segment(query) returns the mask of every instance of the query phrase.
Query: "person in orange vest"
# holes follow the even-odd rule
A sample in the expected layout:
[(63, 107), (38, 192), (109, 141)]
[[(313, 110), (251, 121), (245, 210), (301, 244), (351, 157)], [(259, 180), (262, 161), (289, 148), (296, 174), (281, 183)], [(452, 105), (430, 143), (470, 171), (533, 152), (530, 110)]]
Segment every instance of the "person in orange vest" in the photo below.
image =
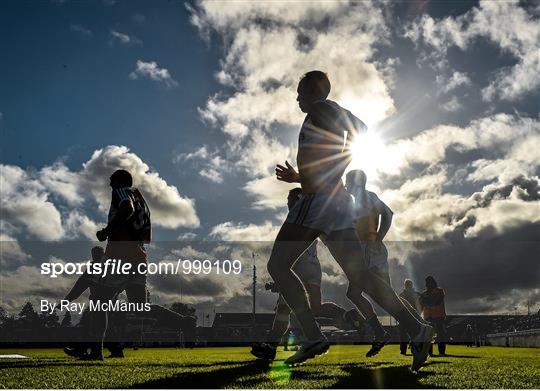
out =
[[(433, 276), (428, 276), (425, 280), (426, 290), (421, 294), (419, 299), (424, 319), (430, 323), (436, 329), (439, 356), (446, 356), (446, 334), (445, 321), (446, 317), (445, 304), (445, 293), (443, 289), (439, 287)], [(432, 348), (430, 350), (430, 355), (433, 355)]]

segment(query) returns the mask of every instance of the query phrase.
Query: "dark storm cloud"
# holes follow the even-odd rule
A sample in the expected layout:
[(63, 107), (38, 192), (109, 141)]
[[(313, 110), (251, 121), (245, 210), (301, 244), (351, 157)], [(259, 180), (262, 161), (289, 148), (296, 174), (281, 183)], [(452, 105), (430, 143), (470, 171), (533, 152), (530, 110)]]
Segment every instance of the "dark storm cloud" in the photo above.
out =
[[(540, 263), (538, 259), (540, 252), (540, 244), (537, 240), (540, 230), (540, 224), (530, 224), (511, 231), (488, 240), (466, 240), (458, 242), (442, 242), (434, 249), (423, 250), (426, 244), (416, 243), (415, 248), (406, 261), (405, 267), (409, 270), (408, 277), (412, 278), (423, 286), (423, 278), (428, 275), (433, 275), (441, 285), (446, 288), (452, 301), (473, 299), (481, 297), (509, 295), (512, 290), (524, 290), (538, 288), (540, 281)], [(395, 269), (403, 271), (402, 266)]]
[[(393, 288), (399, 293), (403, 288), (404, 278), (413, 279), (417, 290), (423, 290), (425, 277), (432, 274), (447, 293), (446, 301), (448, 313), (504, 313), (513, 312), (517, 306), (522, 313), (528, 300), (534, 305), (534, 298), (539, 295), (540, 277), (540, 244), (537, 239), (540, 235), (540, 223), (532, 224), (528, 223), (507, 231), (503, 234), (495, 234), (488, 240), (478, 239), (460, 239), (453, 241), (388, 242), (390, 274)], [(347, 308), (353, 306), (346, 297), (347, 282), (341, 270), (324, 249), (319, 251), (323, 273), (323, 298), (337, 303)], [(378, 307), (378, 313), (384, 315), (384, 311)]]

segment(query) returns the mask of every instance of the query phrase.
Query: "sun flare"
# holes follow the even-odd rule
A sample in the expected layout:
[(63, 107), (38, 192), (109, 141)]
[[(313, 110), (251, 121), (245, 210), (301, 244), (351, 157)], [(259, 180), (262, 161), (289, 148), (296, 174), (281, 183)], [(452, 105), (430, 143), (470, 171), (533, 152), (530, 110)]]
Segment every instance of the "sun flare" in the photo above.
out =
[(366, 132), (357, 136), (351, 148), (352, 154), (352, 161), (347, 170), (360, 169), (366, 173), (369, 182), (372, 182), (378, 178), (379, 171), (386, 171), (392, 168), (396, 163), (393, 155), (390, 151), (385, 142), (378, 132), (370, 129)]

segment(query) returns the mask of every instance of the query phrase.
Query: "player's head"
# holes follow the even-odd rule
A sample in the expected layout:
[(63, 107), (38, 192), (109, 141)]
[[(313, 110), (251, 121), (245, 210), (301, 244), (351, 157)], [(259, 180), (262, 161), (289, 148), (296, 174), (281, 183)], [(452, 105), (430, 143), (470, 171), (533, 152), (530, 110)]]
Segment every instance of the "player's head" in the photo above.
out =
[(302, 192), (301, 188), (295, 188), (291, 190), (290, 190), (288, 194), (287, 201), (287, 205), (289, 210), (293, 207), (298, 200)]
[(426, 287), (428, 290), (436, 288), (438, 285), (436, 281), (433, 276), (427, 276), (425, 280), (425, 283)]
[(321, 71), (316, 70), (305, 73), (300, 80), (297, 89), (297, 99), (300, 109), (305, 113), (309, 112), (311, 105), (317, 101), (326, 99), (330, 92), (331, 85), (327, 75)]
[(111, 175), (110, 180), (110, 186), (114, 188), (123, 187), (131, 187), (133, 182), (133, 180), (131, 174), (127, 171), (122, 169), (118, 169), (120, 170), (117, 170)]
[(408, 290), (412, 290), (413, 288), (413, 281), (410, 279), (405, 279), (404, 284), (405, 289)]
[(352, 170), (347, 173), (346, 178), (346, 188), (349, 193), (355, 193), (359, 190), (365, 190), (367, 178), (366, 174), (362, 170), (356, 169), (357, 170)]
[(93, 262), (98, 262), (96, 263), (102, 262), (103, 257), (104, 255), (104, 251), (103, 247), (99, 246), (94, 246), (91, 251), (92, 259)]

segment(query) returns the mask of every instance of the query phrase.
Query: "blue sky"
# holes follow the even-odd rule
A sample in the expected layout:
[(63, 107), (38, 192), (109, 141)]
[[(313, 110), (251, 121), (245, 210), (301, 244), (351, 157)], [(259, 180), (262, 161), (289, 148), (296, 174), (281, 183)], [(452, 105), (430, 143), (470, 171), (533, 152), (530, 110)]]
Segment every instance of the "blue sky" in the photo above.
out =
[[(70, 168), (77, 169), (97, 149), (110, 144), (127, 146), (170, 182), (175, 184), (189, 197), (197, 197), (202, 210), (212, 209), (212, 202), (206, 201), (207, 183), (199, 184), (186, 168), (171, 163), (175, 154), (190, 151), (210, 140), (219, 142), (220, 132), (209, 132), (198, 116), (197, 107), (203, 106), (207, 97), (219, 89), (213, 75), (219, 66), (219, 46), (205, 45), (189, 21), (189, 14), (182, 2), (142, 2), (119, 2), (112, 6), (99, 2), (14, 2), (3, 5), (1, 45), (10, 58), (1, 65), (2, 148), (1, 153), (3, 163), (39, 168), (61, 158)], [(128, 77), (138, 59), (158, 62), (159, 66), (169, 69), (179, 85), (176, 89), (148, 80), (133, 80)], [(137, 37), (143, 43), (126, 46), (118, 43), (111, 44), (111, 30)], [(74, 30), (72, 26), (82, 26), (91, 33), (85, 34)]]
[[(4, 1), (0, 7), (0, 119), (2, 178), (2, 238), (23, 246), (25, 240), (57, 240), (90, 239), (105, 220), (109, 199), (107, 177), (118, 166), (134, 169), (135, 184), (145, 193), (154, 212), (154, 238), (159, 241), (181, 238), (236, 240), (272, 240), (285, 215), (284, 197), (289, 188), (273, 179), (273, 166), (288, 159), (294, 163), (297, 132), (303, 118), (294, 101), (297, 78), (314, 67), (328, 72), (334, 87), (330, 96), (369, 124), (372, 138), (360, 141), (355, 165), (368, 171), (369, 187), (394, 209), (396, 218), (389, 239), (399, 241), (506, 239), (522, 231), (534, 238), (540, 221), (538, 198), (538, 86), (539, 2), (422, 1), (415, 0), (382, 4), (375, 2), (292, 2), (68, 1)], [(399, 280), (412, 270), (403, 259), (396, 259), (395, 276)], [(528, 282), (516, 281), (507, 288), (540, 295)], [(465, 295), (454, 305), (475, 308)], [(5, 261), (12, 271), (22, 264)], [(327, 266), (328, 277), (340, 272)], [(338, 289), (327, 280), (328, 293)], [(494, 285), (481, 294), (493, 295)], [(483, 269), (486, 260), (478, 260), (478, 268)]]

